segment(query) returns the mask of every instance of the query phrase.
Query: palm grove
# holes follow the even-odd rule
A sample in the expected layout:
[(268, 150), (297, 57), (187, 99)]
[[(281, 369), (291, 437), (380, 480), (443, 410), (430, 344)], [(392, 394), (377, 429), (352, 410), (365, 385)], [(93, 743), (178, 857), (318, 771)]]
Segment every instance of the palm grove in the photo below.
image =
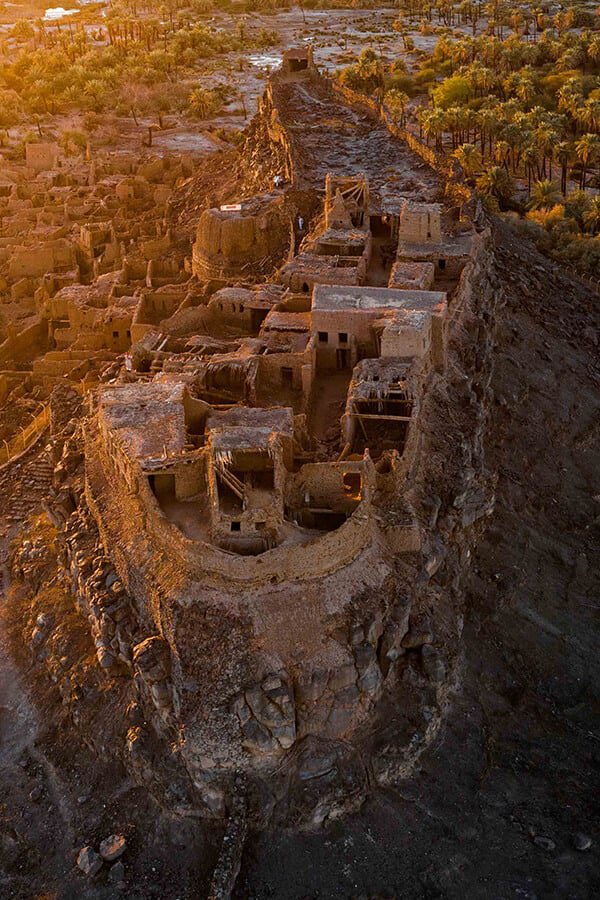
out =
[[(401, 0), (402, 10), (395, 24), (414, 63), (410, 74), (402, 62), (384, 66), (375, 50), (368, 50), (339, 76), (347, 85), (380, 97), (394, 114), (439, 153), (457, 158), (467, 179), (491, 207), (521, 212), (529, 229), (545, 249), (563, 261), (575, 264), (600, 277), (600, 198), (597, 194), (600, 143), (600, 20), (593, 7), (574, 5), (551, 14), (549, 7), (492, 3), (481, 6), (470, 1), (433, 5), (412, 0)], [(432, 52), (415, 51), (410, 33), (440, 34)]]

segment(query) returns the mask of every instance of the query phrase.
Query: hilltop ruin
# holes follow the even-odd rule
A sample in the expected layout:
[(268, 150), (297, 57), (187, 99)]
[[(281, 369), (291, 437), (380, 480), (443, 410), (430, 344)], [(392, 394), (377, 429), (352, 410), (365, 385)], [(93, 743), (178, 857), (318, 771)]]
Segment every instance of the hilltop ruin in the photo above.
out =
[[(58, 549), (58, 575), (89, 624), (98, 666), (129, 708), (118, 750), (141, 782), (154, 785), (175, 764), (193, 807), (219, 821), (231, 810), (233, 788), (242, 778), (254, 814), (317, 822), (338, 814), (362, 796), (369, 778), (389, 783), (416, 760), (442, 721), (461, 641), (461, 581), (473, 543), (494, 499), (481, 448), (492, 336), (488, 327), (500, 298), (489, 264), (490, 234), (456, 173), (439, 174), (374, 112), (340, 93), (316, 71), (310, 53), (288, 52), (282, 70), (272, 76), (231, 181), (230, 174), (199, 199), (203, 175), (173, 161), (149, 162), (117, 177), (107, 163), (90, 166), (85, 187), (63, 197), (55, 147), (28, 151), (29, 178), (3, 190), (7, 210), (19, 208), (20, 194), (34, 198), (39, 177), (54, 201), (37, 214), (36, 244), (2, 247), (7, 290), (34, 293), (35, 314), (1, 346), (3, 398), (18, 404), (34, 385), (40, 407), (18, 443), (5, 442), (8, 467), (48, 431), (53, 490), (45, 505)], [(16, 538), (12, 557), (15, 580), (31, 584), (35, 544)], [(38, 230), (59, 205), (70, 210), (75, 231)], [(259, 163), (245, 181), (250, 157)]]

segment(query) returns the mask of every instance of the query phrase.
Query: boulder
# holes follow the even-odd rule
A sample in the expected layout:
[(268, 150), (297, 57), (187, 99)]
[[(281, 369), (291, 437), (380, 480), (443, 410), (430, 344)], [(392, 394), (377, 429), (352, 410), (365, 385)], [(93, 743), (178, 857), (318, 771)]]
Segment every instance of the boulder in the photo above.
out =
[(89, 877), (94, 877), (100, 870), (103, 864), (100, 855), (90, 846), (84, 846), (79, 852), (77, 859), (77, 864), (83, 873)]
[(124, 852), (126, 848), (126, 841), (123, 835), (112, 834), (101, 842), (99, 847), (100, 855), (105, 862), (112, 862), (119, 858)]

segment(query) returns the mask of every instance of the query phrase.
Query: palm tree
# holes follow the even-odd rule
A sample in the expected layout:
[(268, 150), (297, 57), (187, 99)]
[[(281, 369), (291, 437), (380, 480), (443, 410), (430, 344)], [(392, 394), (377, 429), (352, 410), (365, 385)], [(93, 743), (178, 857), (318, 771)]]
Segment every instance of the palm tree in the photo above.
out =
[(580, 184), (580, 189), (585, 191), (585, 178), (588, 169), (596, 157), (600, 146), (600, 139), (598, 135), (588, 133), (582, 136), (575, 144), (575, 149), (577, 156), (581, 163)]
[(566, 141), (562, 141), (557, 144), (555, 151), (556, 158), (561, 168), (561, 191), (564, 197), (566, 195), (567, 187), (568, 170), (572, 160), (573, 150), (572, 145)]
[(600, 121), (600, 100), (595, 98), (588, 98), (584, 104), (575, 111), (574, 116), (578, 123), (582, 124), (589, 132), (597, 132)]
[(532, 71), (529, 67), (520, 73), (516, 89), (517, 97), (522, 101), (525, 106), (529, 106), (536, 94), (536, 88), (535, 79)]
[(566, 195), (564, 202), (567, 216), (575, 222), (580, 230), (583, 230), (584, 226), (583, 216), (589, 205), (587, 195), (582, 191), (578, 189)]
[(501, 204), (511, 199), (514, 191), (514, 185), (510, 176), (504, 167), (494, 166), (484, 173), (477, 179), (476, 188), (479, 194), (485, 199)]
[(549, 167), (549, 180), (552, 181), (552, 161), (556, 145), (559, 143), (559, 134), (548, 125), (543, 124), (535, 131), (535, 142), (542, 155), (542, 174), (545, 179), (546, 175), (546, 162), (548, 159)]
[(594, 64), (598, 65), (600, 62), (600, 35), (595, 34), (591, 39), (589, 44), (587, 48), (587, 54), (589, 58)]
[(409, 101), (409, 96), (404, 92), (398, 89), (394, 88), (386, 92), (384, 99), (385, 104), (389, 109), (394, 118), (401, 126), (405, 126), (406, 112), (406, 108)]
[(488, 143), (488, 151), (491, 156), (493, 137), (498, 130), (499, 122), (499, 118), (497, 110), (490, 108), (482, 108), (477, 115), (477, 121), (480, 132), (480, 146), (482, 157), (485, 151), (486, 136)]
[(595, 235), (600, 231), (600, 196), (596, 195), (591, 198), (587, 208), (583, 214), (583, 220), (587, 229)]
[(583, 104), (583, 98), (581, 82), (580, 78), (576, 77), (571, 77), (559, 88), (557, 96), (559, 109), (574, 115), (579, 107)]
[(548, 179), (535, 181), (531, 190), (528, 208), (532, 210), (540, 210), (552, 208), (560, 201), (561, 195), (556, 184)]
[(473, 177), (481, 171), (482, 165), (482, 157), (478, 148), (473, 143), (466, 143), (458, 147), (452, 155), (457, 159), (467, 177)]
[(528, 195), (532, 194), (531, 193), (534, 169), (538, 169), (538, 156), (537, 149), (531, 145), (527, 145), (523, 151), (522, 156), (527, 174), (528, 184)]
[(494, 148), (493, 157), (496, 163), (498, 163), (504, 167), (508, 172), (511, 149), (509, 143), (503, 140), (496, 141)]
[(432, 137), (435, 138), (436, 147), (440, 147), (440, 139), (446, 126), (446, 115), (443, 110), (436, 108), (422, 108), (419, 111), (419, 117), (420, 125), (428, 143)]

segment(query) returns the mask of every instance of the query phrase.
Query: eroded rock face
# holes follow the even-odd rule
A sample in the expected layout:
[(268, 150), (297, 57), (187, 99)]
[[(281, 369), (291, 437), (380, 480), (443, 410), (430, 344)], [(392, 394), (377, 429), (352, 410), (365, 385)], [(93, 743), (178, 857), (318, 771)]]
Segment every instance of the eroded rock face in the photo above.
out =
[(308, 736), (297, 743), (285, 764), (286, 793), (274, 811), (274, 818), (286, 823), (316, 826), (335, 819), (353, 807), (363, 797), (368, 782), (368, 778), (364, 763), (355, 747), (344, 742), (330, 741), (314, 736)]
[(288, 750), (296, 741), (295, 705), (288, 678), (283, 671), (267, 675), (260, 683), (249, 688), (236, 700), (234, 707), (239, 719), (245, 748), (256, 753), (275, 753), (281, 750)]
[(120, 665), (131, 668), (133, 632), (136, 626), (131, 600), (122, 582), (108, 558), (100, 542), (97, 530), (87, 511), (79, 509), (65, 523), (65, 551), (64, 570), (71, 583), (71, 589), (79, 607), (89, 621), (100, 666), (105, 669), (112, 669)]
[[(380, 660), (381, 623), (374, 628), (353, 627), (349, 635), (338, 632), (337, 639), (340, 643), (344, 658), (337, 667), (328, 669), (315, 669), (300, 675), (296, 684), (296, 691), (301, 731), (304, 735), (314, 730), (333, 738), (343, 738), (349, 735), (376, 700), (382, 688), (385, 676)], [(387, 627), (388, 640), (392, 640), (393, 625)], [(382, 653), (387, 662), (387, 654), (392, 647), (390, 642), (390, 647)]]
[(174, 700), (173, 689), (170, 677), (171, 667), (171, 660), (168, 645), (162, 638), (156, 636), (147, 638), (135, 646), (133, 650), (133, 660), (135, 675), (143, 685), (150, 697), (152, 702), (163, 718), (169, 719), (174, 709)]

